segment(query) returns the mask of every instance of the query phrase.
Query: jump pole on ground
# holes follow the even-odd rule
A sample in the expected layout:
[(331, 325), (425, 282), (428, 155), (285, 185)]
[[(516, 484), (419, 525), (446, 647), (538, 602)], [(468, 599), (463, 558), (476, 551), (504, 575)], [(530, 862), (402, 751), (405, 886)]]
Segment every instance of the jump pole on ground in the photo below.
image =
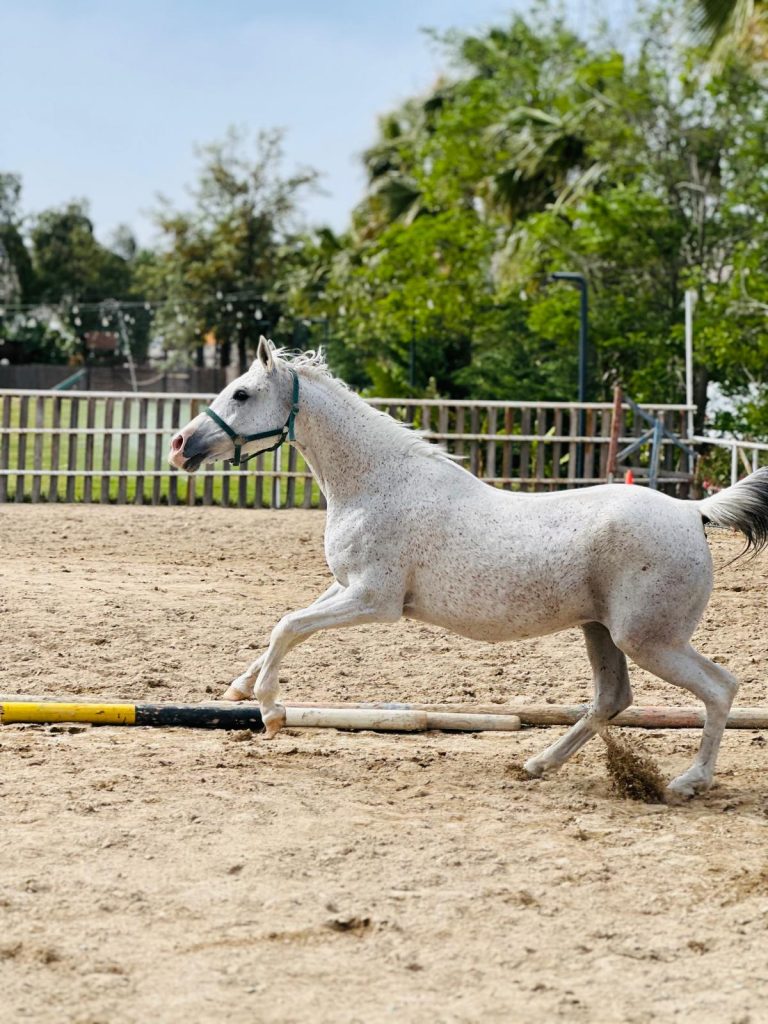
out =
[[(417, 732), (433, 730), (471, 732), (495, 731), (506, 732), (519, 730), (522, 725), (537, 727), (572, 725), (586, 714), (587, 705), (526, 704), (522, 705), (441, 705), (392, 703), (296, 704), (286, 705), (286, 726), (292, 728), (327, 728), (392, 732)], [(254, 703), (221, 703), (187, 704), (165, 703), (90, 703), (42, 701), (0, 701), (0, 724), (85, 723), (99, 725), (261, 730), (263, 726), (260, 710)], [(617, 726), (650, 729), (702, 728), (705, 712), (694, 707), (635, 706), (617, 715), (610, 723)], [(731, 710), (727, 723), (729, 729), (768, 729), (768, 707), (743, 707)]]
[[(9, 701), (0, 703), (0, 725), (17, 723), (38, 724), (63, 723), (86, 723), (97, 725), (138, 726), (260, 730), (264, 726), (259, 709), (253, 704), (173, 704), (117, 703), (113, 704)], [(521, 728), (520, 719), (513, 715), (474, 714), (379, 707), (322, 707), (286, 706), (286, 727), (325, 728), (398, 732), (415, 732), (433, 730), (456, 731), (515, 731)]]

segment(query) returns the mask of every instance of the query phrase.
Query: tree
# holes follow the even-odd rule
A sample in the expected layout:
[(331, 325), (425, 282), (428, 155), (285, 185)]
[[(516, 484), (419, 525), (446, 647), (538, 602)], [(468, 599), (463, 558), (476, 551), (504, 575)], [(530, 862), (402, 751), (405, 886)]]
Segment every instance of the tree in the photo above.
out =
[(473, 333), (478, 327), (479, 307), (492, 305), (493, 289), (487, 270), (494, 237), (472, 212), (462, 209), (421, 217), (411, 224), (395, 223), (371, 241), (337, 257), (326, 290), (324, 308), (330, 313), (335, 310), (348, 353), (354, 353), (359, 367), (364, 370), (376, 393), (421, 393), (432, 378), (440, 392), (456, 393), (455, 373), (469, 363)]
[(765, 60), (768, 56), (768, 4), (763, 0), (688, 0), (688, 8), (694, 31), (707, 48), (711, 59), (717, 64), (726, 55), (735, 51), (744, 53), (758, 60)]
[[(105, 302), (134, 297), (134, 279), (132, 261), (128, 254), (121, 254), (101, 244), (96, 238), (87, 203), (83, 201), (71, 201), (63, 207), (46, 210), (30, 219), (29, 246), (34, 278), (30, 299), (40, 307), (29, 319), (38, 321), (33, 335), (40, 338), (35, 344), (38, 358), (55, 361), (74, 355), (88, 330), (117, 329), (113, 319), (101, 306)], [(140, 359), (146, 346), (146, 331), (137, 335), (134, 356)], [(27, 334), (25, 344), (29, 357), (33, 346), (33, 336)], [(128, 231), (122, 228), (122, 242), (130, 250)]]
[(575, 203), (595, 174), (596, 159), (586, 150), (590, 124), (602, 115), (604, 79), (621, 72), (622, 60), (609, 49), (584, 70), (585, 46), (556, 18), (532, 26), (517, 16), (508, 29), (493, 29), (484, 37), (450, 35), (443, 41), (453, 54), (460, 73), (452, 80), (442, 79), (425, 97), (411, 99), (380, 121), (381, 138), (363, 155), (369, 183), (366, 197), (353, 213), (352, 226), (341, 251), (329, 255), (332, 265), (323, 294), (314, 308), (332, 316), (333, 309), (344, 310), (338, 324), (347, 344), (335, 346), (334, 357), (357, 384), (366, 383), (379, 393), (394, 389), (418, 392), (433, 380), (445, 393), (462, 394), (467, 389), (497, 397), (529, 393), (530, 386), (548, 388), (547, 377), (535, 355), (519, 299), (507, 293), (500, 306), (493, 267), (507, 230), (552, 202)]
[(20, 209), (21, 180), (18, 175), (0, 172), (0, 303), (19, 303), (28, 301), (34, 286), (34, 277), (31, 260), (23, 239), (22, 228), (22, 217)]
[(46, 210), (34, 218), (30, 234), (32, 260), (35, 273), (35, 297), (38, 301), (52, 303), (91, 303), (110, 298), (128, 297), (131, 286), (131, 271), (128, 259), (101, 245), (95, 237), (93, 224), (90, 218), (87, 203), (73, 201), (61, 209)]
[(541, 286), (551, 270), (579, 269), (589, 277), (593, 293), (593, 333), (598, 349), (598, 381), (603, 397), (614, 378), (622, 381), (638, 399), (675, 400), (682, 396), (682, 304), (685, 288), (698, 289), (696, 401), (704, 413), (708, 380), (717, 378), (730, 389), (744, 387), (757, 362), (768, 363), (768, 336), (752, 314), (751, 359), (744, 363), (745, 306), (734, 298), (730, 279), (750, 257), (754, 273), (763, 273), (755, 263), (755, 254), (764, 252), (768, 236), (768, 184), (760, 168), (768, 140), (766, 92), (751, 68), (734, 56), (704, 84), (697, 69), (687, 70), (658, 31), (647, 41), (639, 60), (612, 86), (613, 117), (610, 106), (595, 129), (590, 146), (604, 167), (590, 194), (570, 209), (548, 208), (511, 235), (501, 268), (507, 288), (527, 287), (532, 295), (528, 325), (537, 333), (553, 333), (563, 299)]
[(592, 397), (605, 398), (618, 380), (638, 399), (679, 400), (683, 395), (682, 324), (684, 291), (698, 289), (697, 396), (702, 410), (710, 378), (733, 392), (755, 385), (768, 361), (763, 303), (768, 224), (768, 187), (762, 167), (768, 148), (766, 94), (761, 70), (735, 52), (718, 68), (702, 72), (700, 48), (679, 49), (673, 40), (674, 8), (662, 5), (650, 18), (632, 58), (599, 41), (588, 45), (546, 12), (476, 36), (451, 35), (444, 40), (455, 59), (456, 76), (440, 82), (426, 97), (409, 100), (381, 122), (381, 140), (365, 154), (370, 186), (339, 252), (330, 253), (324, 288), (309, 307), (330, 314), (334, 306), (344, 312), (345, 360), (355, 366), (355, 379), (382, 389), (411, 390), (411, 361), (416, 362), (412, 390), (420, 391), (434, 375), (445, 393), (569, 399), (575, 397), (577, 312), (574, 292), (546, 284), (552, 270), (580, 270), (589, 277), (592, 300), (592, 335), (597, 351)]
[(222, 366), (230, 365), (230, 348), (235, 344), (241, 371), (246, 367), (248, 349), (254, 349), (261, 332), (278, 327), (283, 307), (278, 300), (286, 243), (295, 229), (297, 205), (303, 192), (314, 185), (318, 176), (310, 169), (300, 169), (288, 177), (281, 174), (282, 136), (279, 131), (259, 133), (251, 153), (247, 137), (232, 129), (224, 140), (200, 149), (202, 166), (198, 183), (192, 192), (193, 208), (182, 212), (164, 202), (155, 219), (166, 239), (159, 252), (141, 268), (140, 279), (155, 297), (165, 301), (157, 320), (168, 347), (186, 350), (198, 349), (205, 335), (212, 333), (218, 342)]
[(74, 337), (60, 317), (48, 310), (44, 311), (30, 308), (37, 295), (37, 280), (32, 258), (23, 233), (24, 221), (21, 211), (21, 178), (12, 174), (0, 174), (0, 351), (2, 358), (15, 362), (24, 361), (65, 362), (72, 348)]

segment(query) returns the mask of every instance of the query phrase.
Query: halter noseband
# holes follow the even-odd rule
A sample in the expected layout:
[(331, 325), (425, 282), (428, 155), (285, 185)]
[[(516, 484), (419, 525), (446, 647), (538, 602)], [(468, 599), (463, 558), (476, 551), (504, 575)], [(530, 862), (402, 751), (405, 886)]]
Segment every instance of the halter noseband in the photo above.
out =
[[(231, 461), (233, 465), (237, 466), (245, 463), (254, 457), (278, 449), (286, 440), (295, 442), (294, 422), (299, 409), (299, 381), (297, 373), (293, 368), (289, 367), (289, 371), (293, 377), (292, 400), (291, 408), (287, 421), (282, 427), (248, 435), (237, 434), (212, 408), (208, 407), (203, 411), (232, 439), (234, 446), (234, 456)], [(249, 442), (279, 435), (279, 439), (274, 445), (241, 458), (241, 448)]]

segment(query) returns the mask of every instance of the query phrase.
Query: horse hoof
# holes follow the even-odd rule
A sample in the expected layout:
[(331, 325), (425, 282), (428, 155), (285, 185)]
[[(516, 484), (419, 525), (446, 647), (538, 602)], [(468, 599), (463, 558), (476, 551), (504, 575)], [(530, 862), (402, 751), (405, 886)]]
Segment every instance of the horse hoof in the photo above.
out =
[(232, 701), (236, 702), (248, 700), (249, 698), (238, 688), (233, 684), (231, 684), (223, 695), (221, 699), (225, 701)]
[(275, 710), (263, 715), (264, 731), (263, 739), (268, 740), (273, 739), (278, 732), (284, 727), (286, 718), (285, 709), (281, 707), (276, 707)]
[(705, 778), (687, 775), (687, 773), (669, 782), (665, 792), (666, 803), (677, 805), (687, 802), (698, 794), (705, 792), (711, 787), (711, 781)]
[(669, 784), (664, 791), (664, 801), (671, 806), (679, 806), (685, 804), (694, 797), (695, 793), (691, 787), (674, 787), (673, 784)]
[(525, 762), (523, 766), (524, 771), (532, 778), (543, 778), (545, 775), (546, 769), (544, 765), (536, 759), (532, 758)]

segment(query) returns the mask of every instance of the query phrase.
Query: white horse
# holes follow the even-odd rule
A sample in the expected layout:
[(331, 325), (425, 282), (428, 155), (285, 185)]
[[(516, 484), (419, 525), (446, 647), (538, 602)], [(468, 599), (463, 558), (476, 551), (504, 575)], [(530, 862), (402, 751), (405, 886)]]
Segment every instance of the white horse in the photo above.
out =
[(706, 706), (706, 718), (700, 748), (692, 766), (667, 787), (672, 798), (689, 797), (711, 786), (719, 745), (738, 683), (730, 673), (695, 650), (689, 641), (712, 592), (712, 564), (703, 526), (708, 522), (741, 530), (756, 550), (768, 543), (768, 468), (703, 501), (681, 501), (645, 488), (611, 484), (545, 494), (510, 493), (490, 487), (391, 418), (376, 411), (329, 374), (321, 357), (311, 354), (288, 359), (263, 338), (250, 370), (225, 388), (207, 411), (194, 418), (172, 441), (170, 462), (192, 473), (205, 461), (250, 457), (289, 439), (301, 450), (328, 501), (324, 551), (335, 582), (311, 606), (284, 616), (273, 629), (267, 651), (227, 688), (225, 699), (258, 698), (268, 739), (284, 724), (284, 708), (276, 703), (279, 665), (288, 652), (318, 630), (410, 618), (437, 625), (474, 639), (495, 642), (539, 636), (580, 625), (594, 676), (594, 698), (581, 721), (524, 767), (534, 777), (558, 768), (632, 701), (626, 656), (658, 677), (694, 693)]

